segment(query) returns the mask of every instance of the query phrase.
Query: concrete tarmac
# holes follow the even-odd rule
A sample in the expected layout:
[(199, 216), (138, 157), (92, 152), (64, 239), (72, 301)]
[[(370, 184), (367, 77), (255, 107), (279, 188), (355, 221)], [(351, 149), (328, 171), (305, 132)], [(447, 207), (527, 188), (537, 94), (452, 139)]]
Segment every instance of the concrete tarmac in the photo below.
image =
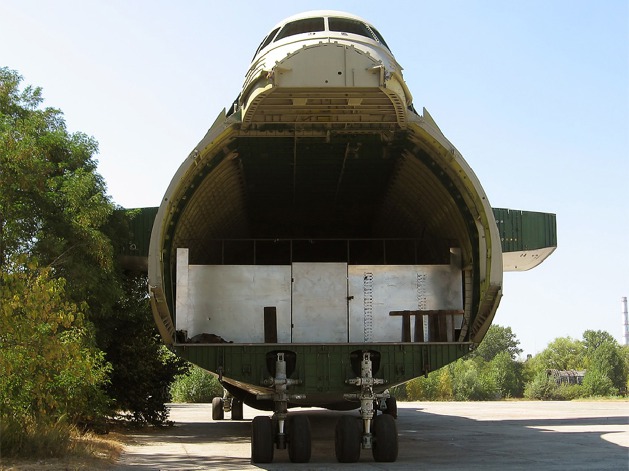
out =
[(244, 406), (244, 421), (227, 420), (216, 422), (211, 420), (211, 404), (172, 404), (170, 417), (175, 426), (133, 435), (134, 444), (127, 446), (114, 471), (175, 470), (204, 470), (213, 469), (236, 470), (258, 469), (275, 470), (291, 469), (326, 470), (336, 469), (351, 470), (481, 470), (485, 471), (510, 470), (629, 470), (629, 402), (546, 402), (510, 401), (506, 402), (400, 402), (397, 424), (399, 436), (399, 455), (396, 463), (374, 463), (370, 450), (362, 450), (359, 463), (342, 465), (336, 461), (334, 449), (334, 429), (340, 414), (351, 414), (357, 416), (357, 412), (334, 412), (321, 409), (297, 409), (290, 412), (309, 416), (312, 429), (312, 458), (309, 464), (292, 464), (288, 458), (287, 450), (276, 450), (273, 464), (254, 465), (250, 464), (250, 421), (254, 416), (268, 414)]

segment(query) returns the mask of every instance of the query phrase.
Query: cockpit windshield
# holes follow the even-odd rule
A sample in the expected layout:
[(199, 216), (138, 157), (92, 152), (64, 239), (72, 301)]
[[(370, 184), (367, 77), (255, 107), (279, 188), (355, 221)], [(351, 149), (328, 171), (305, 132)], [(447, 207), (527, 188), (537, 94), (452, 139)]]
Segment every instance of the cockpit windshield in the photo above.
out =
[[(254, 57), (262, 50), (272, 43), (291, 36), (299, 34), (321, 32), (326, 30), (326, 25), (325, 18), (320, 17), (295, 20), (275, 29), (265, 38), (256, 51)], [(333, 17), (327, 17), (327, 29), (334, 32), (354, 34), (369, 38), (381, 44), (388, 49), (390, 49), (379, 32), (371, 26), (359, 20), (349, 18)]]
[(296, 20), (285, 25), (275, 39), (277, 41), (293, 35), (307, 33), (324, 31), (325, 29), (324, 18), (308, 18), (306, 19)]
[(372, 27), (360, 21), (354, 19), (331, 17), (328, 20), (329, 31), (350, 33), (360, 35), (374, 40), (380, 43), (389, 49), (386, 43), (380, 34)]

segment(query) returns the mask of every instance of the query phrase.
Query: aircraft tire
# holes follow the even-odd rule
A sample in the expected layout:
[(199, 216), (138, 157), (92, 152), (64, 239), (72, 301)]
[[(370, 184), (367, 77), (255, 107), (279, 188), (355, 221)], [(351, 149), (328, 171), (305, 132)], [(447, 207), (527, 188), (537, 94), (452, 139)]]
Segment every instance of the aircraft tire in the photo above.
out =
[(358, 421), (355, 417), (344, 415), (338, 420), (335, 431), (335, 449), (337, 460), (342, 463), (354, 463), (358, 461), (360, 457), (361, 443), (361, 432)]
[(256, 416), (252, 422), (251, 449), (251, 459), (252, 463), (270, 463), (273, 461), (274, 449), (274, 433), (273, 424), (270, 417), (266, 416)]
[(289, 417), (288, 432), (288, 452), (291, 463), (308, 463), (311, 457), (311, 431), (310, 422), (307, 416), (303, 415)]
[(397, 401), (395, 397), (390, 397), (385, 400), (387, 408), (382, 412), (391, 416), (395, 419), (397, 419), (398, 415)]
[(374, 418), (372, 431), (375, 438), (372, 447), (373, 458), (377, 462), (396, 462), (398, 454), (398, 437), (396, 423), (392, 415), (384, 414)]
[(212, 400), (212, 419), (216, 421), (223, 420), (224, 416), (223, 399), (219, 397), (214, 397)]
[(232, 400), (231, 411), (231, 419), (234, 420), (243, 420), (243, 401), (234, 397)]

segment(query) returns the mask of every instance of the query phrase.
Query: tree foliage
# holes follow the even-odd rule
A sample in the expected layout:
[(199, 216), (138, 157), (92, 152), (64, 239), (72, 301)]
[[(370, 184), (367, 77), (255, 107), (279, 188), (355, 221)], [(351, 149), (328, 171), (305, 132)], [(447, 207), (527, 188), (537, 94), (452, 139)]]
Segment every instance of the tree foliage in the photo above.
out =
[(432, 372), (425, 378), (419, 378), (409, 381), (406, 385), (406, 396), (412, 400), (490, 400), (507, 397), (521, 397), (524, 385), (523, 372), (523, 365), (515, 358), (522, 351), (519, 347), (519, 341), (509, 327), (502, 327), (498, 325), (492, 325), (479, 347), (466, 357), (436, 371)]
[(512, 360), (515, 360), (522, 351), (519, 347), (520, 343), (510, 327), (503, 327), (494, 323), (490, 327), (481, 343), (470, 355), (472, 357), (479, 357), (488, 362), (492, 361), (499, 353), (507, 353)]
[(95, 266), (105, 270), (112, 269), (112, 246), (100, 229), (106, 223), (114, 208), (106, 195), (104, 182), (96, 172), (96, 161), (92, 158), (98, 148), (96, 141), (82, 133), (68, 133), (61, 111), (53, 108), (39, 109), (42, 99), (41, 89), (29, 87), (20, 92), (19, 87), (21, 78), (17, 73), (6, 68), (0, 68), (0, 169), (0, 263), (3, 267), (15, 254), (27, 254), (38, 258), (42, 266), (54, 267), (55, 275), (69, 279), (80, 279), (82, 273), (75, 271), (82, 266)]
[(559, 337), (549, 343), (547, 347), (533, 359), (537, 370), (553, 369), (560, 370), (578, 370), (583, 369), (585, 354), (583, 343), (579, 340), (574, 339), (570, 337)]
[[(123, 272), (114, 255), (128, 234), (128, 217), (123, 211), (119, 211), (107, 195), (105, 183), (96, 170), (97, 141), (83, 133), (67, 131), (62, 111), (51, 107), (42, 108), (43, 101), (41, 89), (28, 86), (20, 90), (22, 76), (7, 68), (0, 68), (0, 268), (3, 324), (0, 336), (0, 362), (5, 371), (0, 380), (3, 414), (29, 413), (35, 420), (46, 415), (52, 419), (64, 414), (70, 421), (102, 412), (102, 404), (130, 410), (136, 419), (151, 422), (162, 422), (167, 414), (164, 404), (168, 398), (168, 385), (181, 370), (181, 362), (164, 352), (157, 339), (146, 296), (145, 277)], [(37, 355), (28, 355), (25, 345), (32, 345)], [(107, 395), (106, 401), (102, 396), (103, 388)]]
[[(534, 357), (523, 362), (515, 358), (520, 353), (519, 342), (510, 328), (493, 325), (481, 345), (468, 356), (429, 374), (426, 378), (416, 378), (405, 384), (405, 397), (411, 400), (488, 400), (500, 398), (521, 397), (540, 400), (570, 400), (582, 397), (609, 396), (627, 393), (629, 370), (629, 348), (620, 346), (608, 332), (588, 330), (584, 332), (582, 341), (567, 337), (559, 337), (552, 341), (547, 348)], [(571, 370), (586, 371), (582, 384), (559, 383), (549, 370)]]
[[(50, 436), (64, 436), (62, 423), (93, 420), (107, 410), (108, 399), (104, 391), (107, 384), (110, 365), (105, 361), (103, 353), (94, 347), (81, 307), (68, 300), (65, 291), (66, 284), (64, 278), (50, 278), (51, 268), (39, 269), (30, 261), (27, 269), (1, 273), (0, 287), (0, 453), (21, 454), (29, 451), (27, 436), (33, 429), (33, 423), (40, 436), (46, 430), (55, 431)], [(29, 438), (41, 441), (42, 436)]]
[(170, 391), (173, 402), (198, 403), (204, 403), (211, 402), (214, 397), (222, 397), (223, 389), (217, 378), (200, 368), (193, 365), (187, 374), (180, 375), (172, 384)]
[(134, 420), (141, 423), (160, 424), (167, 420), (168, 414), (166, 404), (170, 399), (169, 387), (175, 377), (188, 371), (188, 363), (171, 353), (163, 346), (155, 328), (147, 300), (146, 288), (147, 284), (146, 276), (142, 274), (126, 273), (123, 279), (123, 288), (125, 295), (116, 303), (107, 320), (108, 330), (101, 329), (100, 345), (107, 353), (107, 359), (115, 366), (111, 375), (111, 382), (107, 390), (111, 397), (115, 399), (115, 405), (119, 410), (129, 411)]

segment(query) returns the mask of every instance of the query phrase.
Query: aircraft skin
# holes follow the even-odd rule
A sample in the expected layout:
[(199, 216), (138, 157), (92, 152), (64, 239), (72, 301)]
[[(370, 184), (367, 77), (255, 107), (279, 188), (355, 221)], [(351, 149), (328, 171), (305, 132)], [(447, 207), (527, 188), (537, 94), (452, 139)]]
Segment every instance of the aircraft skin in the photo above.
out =
[[(179, 354), (218, 376), (229, 395), (214, 402), (214, 419), (231, 409), (233, 418), (241, 418), (243, 401), (254, 408), (274, 411), (274, 419), (255, 417), (252, 427), (252, 462), (270, 462), (275, 448), (288, 448), (292, 462), (306, 462), (310, 455), (309, 424), (302, 418), (290, 420), (289, 407), (319, 406), (334, 409), (360, 409), (360, 427), (342, 418), (336, 430), (335, 447), (339, 462), (357, 461), (361, 449), (371, 449), (377, 462), (397, 459), (396, 409), (387, 389), (457, 360), (483, 339), (498, 306), (502, 291), (503, 255), (494, 213), (477, 177), (455, 147), (447, 140), (426, 110), (420, 115), (415, 110), (400, 67), (378, 30), (360, 17), (341, 12), (317, 11), (289, 17), (276, 25), (258, 47), (245, 78), (242, 91), (229, 110), (222, 112), (173, 177), (158, 211), (151, 235), (148, 264), (150, 301), (161, 337)], [(527, 269), (537, 265), (553, 250), (532, 254)]]

